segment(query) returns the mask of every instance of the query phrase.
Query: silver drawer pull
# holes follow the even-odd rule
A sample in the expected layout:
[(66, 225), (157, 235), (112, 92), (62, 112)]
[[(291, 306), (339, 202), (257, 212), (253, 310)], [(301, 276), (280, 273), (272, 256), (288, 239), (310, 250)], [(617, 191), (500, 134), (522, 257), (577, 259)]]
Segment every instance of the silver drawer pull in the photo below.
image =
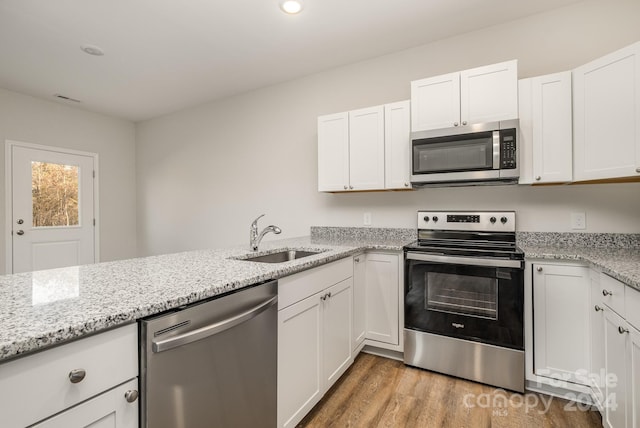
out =
[(86, 371), (83, 369), (75, 369), (71, 371), (70, 371), (68, 376), (71, 383), (75, 384), (80, 382), (84, 379), (86, 375)]
[(614, 294), (610, 291), (605, 289), (604, 288), (602, 292), (603, 296), (610, 296)]
[(137, 390), (128, 390), (124, 395), (126, 400), (128, 403), (132, 403), (136, 401), (138, 398), (139, 394)]
[(604, 309), (598, 305), (597, 306), (596, 304), (594, 308), (596, 312), (603, 311)]
[(543, 268), (539, 266), (535, 269), (539, 272), (543, 271)]
[(619, 333), (622, 334), (629, 333), (629, 330), (627, 328), (620, 326), (618, 328)]

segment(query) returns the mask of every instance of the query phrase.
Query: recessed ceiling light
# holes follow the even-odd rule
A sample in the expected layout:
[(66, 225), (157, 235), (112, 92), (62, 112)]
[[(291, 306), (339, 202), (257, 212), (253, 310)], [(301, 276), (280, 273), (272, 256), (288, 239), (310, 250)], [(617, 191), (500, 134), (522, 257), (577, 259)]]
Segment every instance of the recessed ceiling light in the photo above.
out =
[(90, 55), (97, 56), (102, 56), (104, 55), (104, 51), (99, 47), (94, 45), (81, 45), (81, 50)]
[(290, 14), (295, 14), (299, 13), (302, 9), (302, 2), (299, 0), (282, 0), (284, 1), (280, 1), (280, 7), (285, 13)]

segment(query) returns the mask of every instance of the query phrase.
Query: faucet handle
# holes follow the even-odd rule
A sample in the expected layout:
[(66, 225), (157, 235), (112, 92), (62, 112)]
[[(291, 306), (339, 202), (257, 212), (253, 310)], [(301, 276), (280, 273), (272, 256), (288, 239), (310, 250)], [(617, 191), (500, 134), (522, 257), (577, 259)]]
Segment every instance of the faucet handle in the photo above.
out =
[(266, 215), (264, 214), (263, 214), (259, 216), (252, 222), (252, 226), (255, 225), (257, 225), (258, 220)]

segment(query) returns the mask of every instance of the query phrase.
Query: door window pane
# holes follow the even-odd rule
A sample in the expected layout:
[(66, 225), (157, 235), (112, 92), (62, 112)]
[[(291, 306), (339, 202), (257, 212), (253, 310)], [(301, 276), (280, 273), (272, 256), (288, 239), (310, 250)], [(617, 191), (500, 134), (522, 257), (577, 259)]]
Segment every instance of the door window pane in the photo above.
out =
[(78, 178), (79, 172), (78, 166), (32, 161), (32, 192), (33, 214), (33, 227), (72, 226), (79, 226), (78, 198), (79, 190)]

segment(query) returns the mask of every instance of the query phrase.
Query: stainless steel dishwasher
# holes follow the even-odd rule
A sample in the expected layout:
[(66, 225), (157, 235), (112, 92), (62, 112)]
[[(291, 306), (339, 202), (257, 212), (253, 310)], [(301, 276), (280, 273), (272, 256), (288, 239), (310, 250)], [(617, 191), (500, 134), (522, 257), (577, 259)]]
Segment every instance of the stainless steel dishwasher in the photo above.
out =
[(276, 427), (277, 421), (277, 281), (271, 281), (203, 302), (182, 307), (170, 312), (140, 320), (140, 349), (141, 427), (152, 428)]

